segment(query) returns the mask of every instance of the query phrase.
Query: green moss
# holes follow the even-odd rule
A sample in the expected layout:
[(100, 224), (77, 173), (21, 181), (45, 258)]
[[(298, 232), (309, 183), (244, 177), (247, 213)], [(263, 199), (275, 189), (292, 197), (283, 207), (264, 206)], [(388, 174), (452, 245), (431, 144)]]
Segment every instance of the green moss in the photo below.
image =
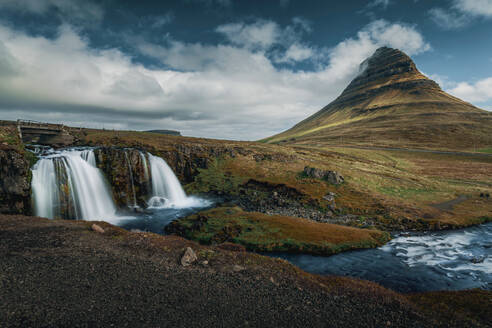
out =
[[(184, 237), (205, 244), (219, 244), (225, 242), (241, 244), (251, 251), (270, 252), (276, 251), (281, 252), (287, 252), (308, 253), (322, 255), (329, 255), (349, 250), (365, 248), (371, 248), (380, 246), (391, 239), (390, 235), (384, 232), (350, 228), (313, 222), (308, 220), (277, 216), (271, 217), (258, 213), (244, 212), (238, 208), (221, 208), (206, 211), (174, 222), (173, 224)], [(333, 234), (346, 234), (348, 238), (333, 238)], [(324, 232), (319, 234), (319, 229)]]
[(36, 163), (38, 161), (38, 157), (33, 153), (29, 151), (25, 150), (24, 151), (24, 157), (29, 163), (29, 167), (33, 167)]
[(482, 148), (484, 149), (479, 149), (478, 152), (487, 153), (492, 154), (492, 148)]
[(233, 195), (237, 195), (239, 190), (239, 186), (249, 179), (246, 177), (233, 176), (226, 173), (224, 169), (225, 163), (229, 159), (217, 158), (209, 163), (208, 168), (204, 169), (199, 169), (199, 174), (195, 177), (195, 181), (185, 186), (185, 190), (189, 193), (204, 193), (220, 191)]

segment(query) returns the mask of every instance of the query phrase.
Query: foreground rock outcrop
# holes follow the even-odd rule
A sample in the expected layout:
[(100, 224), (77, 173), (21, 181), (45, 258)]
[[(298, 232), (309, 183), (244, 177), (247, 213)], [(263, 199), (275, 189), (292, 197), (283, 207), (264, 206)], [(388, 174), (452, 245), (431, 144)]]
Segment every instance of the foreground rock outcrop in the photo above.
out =
[[(178, 237), (170, 236), (166, 237), (148, 233), (132, 233), (102, 222), (98, 223), (105, 231), (104, 235), (90, 230), (92, 222), (53, 220), (28, 217), (0, 215), (0, 299), (9, 301), (0, 302), (0, 322), (2, 327), (37, 327), (56, 326), (85, 327), (89, 326), (148, 327), (164, 326), (179, 327), (255, 326), (288, 327), (486, 327), (488, 317), (477, 314), (490, 306), (490, 292), (472, 294), (484, 305), (477, 310), (469, 306), (465, 315), (436, 311), (429, 313), (420, 309), (420, 303), (409, 301), (407, 297), (388, 290), (370, 282), (339, 277), (321, 277), (305, 273), (284, 261), (245, 252), (226, 251), (219, 248), (202, 246)], [(194, 248), (198, 260), (185, 268), (179, 260), (187, 247)], [(453, 294), (453, 299), (459, 299), (460, 294)]]
[(31, 214), (31, 201), (30, 196), (31, 188), (30, 183), (31, 179), (30, 164), (24, 153), (17, 148), (3, 145), (0, 145), (0, 213), (15, 214)]

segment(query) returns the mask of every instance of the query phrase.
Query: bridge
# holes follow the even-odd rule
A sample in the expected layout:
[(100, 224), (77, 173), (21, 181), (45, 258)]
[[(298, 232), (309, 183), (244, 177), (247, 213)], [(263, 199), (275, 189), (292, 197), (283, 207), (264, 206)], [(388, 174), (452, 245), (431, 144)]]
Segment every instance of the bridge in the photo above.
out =
[(73, 143), (74, 138), (66, 130), (64, 124), (55, 124), (26, 120), (18, 120), (17, 125), (19, 136), (24, 143), (30, 143), (46, 145), (63, 146)]

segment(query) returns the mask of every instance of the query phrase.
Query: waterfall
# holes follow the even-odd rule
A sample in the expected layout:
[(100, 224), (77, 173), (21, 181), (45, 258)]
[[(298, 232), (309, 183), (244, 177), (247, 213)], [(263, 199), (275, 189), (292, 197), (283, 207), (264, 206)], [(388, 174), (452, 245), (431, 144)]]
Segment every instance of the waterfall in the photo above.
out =
[(115, 217), (116, 209), (109, 190), (102, 174), (96, 166), (93, 150), (63, 150), (65, 151), (54, 152), (40, 159), (33, 168), (32, 188), (35, 214), (42, 217), (55, 218), (61, 217), (65, 218), (89, 220), (107, 220)]
[(94, 167), (96, 167), (96, 163), (94, 151), (91, 149), (85, 149), (87, 150), (82, 150), (80, 156), (85, 160), (91, 165)]
[(35, 215), (43, 217), (52, 218), (59, 216), (59, 207), (57, 206), (58, 196), (58, 187), (56, 181), (55, 167), (53, 161), (49, 159), (40, 159), (35, 165), (32, 172), (32, 190), (34, 197), (34, 209)]
[(150, 190), (150, 179), (148, 165), (145, 152), (140, 151), (139, 152), (141, 159), (144, 172), (144, 178), (147, 183), (147, 190)]
[(150, 207), (188, 207), (203, 206), (203, 202), (191, 197), (187, 197), (179, 181), (172, 170), (162, 158), (155, 156), (149, 153), (148, 155), (149, 159), (152, 184), (152, 197), (149, 202)]

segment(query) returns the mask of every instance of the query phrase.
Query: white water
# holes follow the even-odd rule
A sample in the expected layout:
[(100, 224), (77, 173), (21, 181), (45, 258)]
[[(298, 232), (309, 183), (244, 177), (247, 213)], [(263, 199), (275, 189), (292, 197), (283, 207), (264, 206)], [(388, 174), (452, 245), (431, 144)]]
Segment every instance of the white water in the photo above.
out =
[(42, 217), (53, 218), (59, 214), (59, 207), (57, 207), (58, 197), (58, 186), (56, 182), (56, 175), (53, 161), (48, 159), (40, 159), (35, 165), (32, 171), (32, 190), (34, 198), (34, 210), (36, 215)]
[(60, 213), (59, 209), (61, 204), (59, 190), (61, 187), (62, 182), (55, 169), (57, 167), (64, 171), (67, 177), (67, 187), (70, 194), (70, 200), (75, 209), (75, 219), (90, 220), (101, 220), (108, 221), (115, 218), (116, 208), (109, 189), (100, 170), (95, 166), (95, 158), (93, 150), (86, 150), (82, 151), (72, 150), (55, 152), (39, 160), (33, 168), (33, 176), (32, 185), (35, 214), (42, 217), (53, 218), (57, 217)]
[(425, 236), (397, 237), (381, 248), (385, 252), (393, 252), (406, 263), (409, 267), (413, 267), (421, 265), (434, 266), (447, 270), (448, 274), (452, 276), (457, 272), (464, 270), (482, 272), (488, 274), (492, 274), (492, 258), (490, 248), (492, 244), (492, 229), (483, 228), (482, 230), (474, 229), (465, 230), (440, 234), (435, 233)]
[(187, 197), (179, 181), (172, 170), (162, 158), (153, 155), (148, 153), (152, 184), (152, 196), (149, 202), (149, 208), (161, 208), (172, 207), (176, 208), (195, 207), (207, 206), (209, 202), (193, 197)]
[(149, 187), (148, 189), (150, 190), (150, 179), (148, 165), (145, 153), (139, 151), (142, 162), (142, 164), (144, 171), (144, 178), (146, 182), (147, 180), (147, 186)]

